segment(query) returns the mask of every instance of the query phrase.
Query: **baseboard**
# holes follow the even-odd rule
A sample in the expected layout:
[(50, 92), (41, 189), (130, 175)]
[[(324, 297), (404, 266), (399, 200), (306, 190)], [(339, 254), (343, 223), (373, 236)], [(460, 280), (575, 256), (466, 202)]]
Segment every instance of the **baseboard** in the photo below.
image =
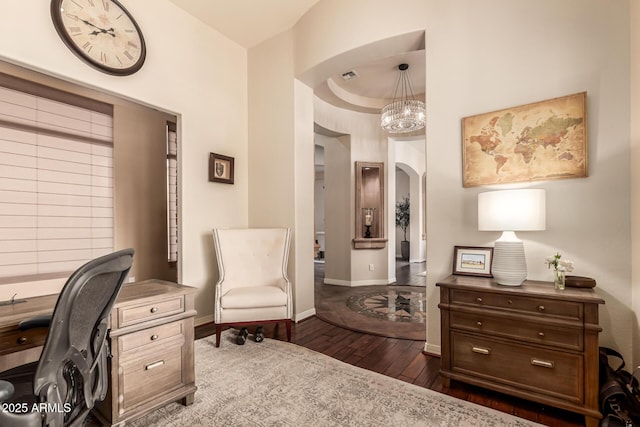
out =
[(436, 345), (425, 343), (424, 350), (422, 350), (426, 353), (434, 355), (441, 355), (441, 347), (440, 345)]
[(200, 326), (205, 324), (212, 323), (214, 322), (214, 318), (213, 314), (209, 315), (195, 318), (194, 323), (195, 327)]
[(390, 282), (384, 279), (378, 279), (355, 281), (349, 281), (337, 279), (324, 278), (324, 284), (335, 285), (349, 287), (353, 287), (387, 285), (394, 282), (395, 280)]
[(315, 308), (313, 308), (300, 313), (294, 315), (294, 319), (295, 323), (297, 323), (303, 320), (316, 315), (316, 311)]

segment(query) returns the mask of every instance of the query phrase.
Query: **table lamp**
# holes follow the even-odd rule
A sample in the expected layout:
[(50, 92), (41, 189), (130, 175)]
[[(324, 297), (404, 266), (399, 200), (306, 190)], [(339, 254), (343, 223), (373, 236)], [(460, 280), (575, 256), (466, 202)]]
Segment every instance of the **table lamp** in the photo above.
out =
[(516, 236), (515, 231), (545, 230), (545, 190), (539, 189), (518, 189), (514, 190), (492, 191), (478, 194), (478, 230), (483, 231), (503, 231), (502, 235), (495, 243), (492, 265), (492, 274), (498, 284), (510, 286), (520, 286), (527, 276), (527, 268), (523, 242)]

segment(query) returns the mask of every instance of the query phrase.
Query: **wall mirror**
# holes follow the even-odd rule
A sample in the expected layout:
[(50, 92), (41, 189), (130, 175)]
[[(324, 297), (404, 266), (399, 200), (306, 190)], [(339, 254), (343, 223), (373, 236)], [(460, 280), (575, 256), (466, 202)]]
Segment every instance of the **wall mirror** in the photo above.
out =
[(355, 237), (353, 240), (355, 249), (370, 249), (385, 248), (387, 240), (384, 231), (384, 163), (380, 162), (355, 162), (356, 185), (355, 198)]

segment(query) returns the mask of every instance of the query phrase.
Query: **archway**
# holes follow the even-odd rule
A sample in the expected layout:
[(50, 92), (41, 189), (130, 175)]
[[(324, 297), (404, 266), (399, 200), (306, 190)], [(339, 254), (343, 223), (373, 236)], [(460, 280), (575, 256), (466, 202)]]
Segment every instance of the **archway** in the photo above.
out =
[[(329, 76), (341, 74), (345, 69), (344, 64), (353, 64), (355, 58), (367, 57), (368, 61), (389, 57), (416, 56), (424, 68), (424, 32), (417, 32), (393, 38), (398, 42), (392, 49), (388, 39), (379, 42), (383, 49), (376, 49), (377, 43), (360, 47), (328, 60), (308, 72), (301, 80), (313, 88), (315, 141), (326, 138), (327, 130), (333, 139), (347, 138), (350, 143), (347, 163), (341, 162), (339, 174), (351, 177), (341, 185), (351, 193), (346, 198), (341, 195), (339, 204), (322, 202), (326, 210), (327, 205), (338, 206), (342, 214), (339, 236), (332, 237), (342, 239), (340, 256), (335, 257), (341, 264), (340, 269), (329, 266), (331, 259), (327, 259), (329, 247), (334, 243), (325, 222), (319, 235), (324, 239), (325, 267), (333, 272), (339, 271), (343, 276), (328, 278), (331, 284), (352, 287), (371, 285), (387, 285), (395, 282), (395, 177), (396, 157), (400, 160), (399, 164), (411, 173), (411, 197), (417, 202), (412, 204), (410, 229), (413, 255), (410, 260), (417, 262), (425, 261), (425, 251), (423, 209), (423, 176), (425, 168), (424, 133), (403, 138), (390, 138), (379, 129), (379, 108), (347, 110), (350, 100), (336, 100), (330, 90)], [(385, 220), (386, 236), (389, 240), (384, 251), (358, 251), (353, 249), (351, 241), (354, 235), (354, 178), (353, 165), (355, 161), (383, 161), (385, 165)], [(314, 243), (318, 238), (319, 221), (313, 221), (313, 228)], [(336, 114), (329, 111), (335, 109), (346, 110)], [(336, 175), (323, 171), (324, 177)], [(329, 190), (322, 185), (325, 197)], [(318, 75), (323, 75), (326, 80), (319, 81)], [(402, 146), (400, 152), (396, 153), (396, 146)], [(318, 182), (314, 180), (315, 189), (319, 189)], [(347, 247), (347, 253), (341, 251)], [(421, 144), (420, 150), (415, 148)]]

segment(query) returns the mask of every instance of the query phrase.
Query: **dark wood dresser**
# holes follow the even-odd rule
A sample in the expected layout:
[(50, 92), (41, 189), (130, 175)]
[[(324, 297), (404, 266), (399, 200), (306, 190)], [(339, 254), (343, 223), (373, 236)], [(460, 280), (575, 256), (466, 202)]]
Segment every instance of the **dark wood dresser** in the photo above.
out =
[(552, 282), (526, 281), (519, 287), (502, 286), (487, 278), (463, 276), (450, 276), (436, 284), (440, 287), (441, 337), (441, 375), (447, 388), (451, 379), (476, 385), (525, 399), (583, 414), (587, 426), (597, 426), (601, 417), (598, 404), (598, 335), (601, 330), (598, 320), (598, 307), (604, 302), (593, 289), (575, 288), (555, 290)]

